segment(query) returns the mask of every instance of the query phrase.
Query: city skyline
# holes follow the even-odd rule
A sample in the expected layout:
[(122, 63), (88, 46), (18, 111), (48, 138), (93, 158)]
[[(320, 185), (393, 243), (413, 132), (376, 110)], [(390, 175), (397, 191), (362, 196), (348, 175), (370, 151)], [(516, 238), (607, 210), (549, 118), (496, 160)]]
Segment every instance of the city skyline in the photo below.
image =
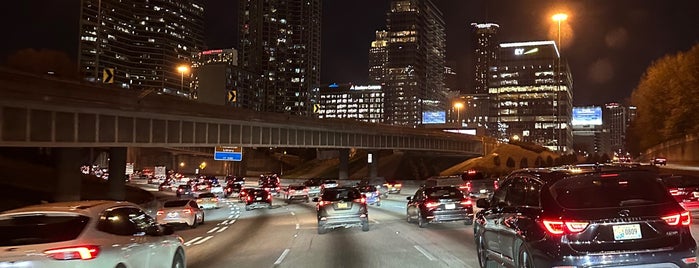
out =
[[(689, 26), (698, 24), (699, 3), (690, 0), (672, 1), (673, 5), (651, 0), (594, 1), (526, 1), (500, 0), (496, 1), (434, 1), (444, 14), (447, 28), (447, 64), (457, 72), (458, 87), (468, 87), (472, 76), (469, 25), (474, 22), (492, 22), (500, 25), (500, 42), (539, 40), (552, 40), (547, 34), (554, 25), (549, 16), (557, 11), (568, 11), (570, 16), (565, 26), (573, 30), (573, 39), (564, 38), (562, 52), (571, 65), (575, 105), (600, 105), (607, 102), (624, 102), (652, 62), (664, 56), (687, 50), (699, 41), (699, 29)], [(389, 1), (358, 0), (345, 2), (337, 1), (324, 3), (323, 9), (321, 83), (365, 83), (368, 79), (368, 50), (377, 30), (385, 29)], [(8, 3), (1, 18), (5, 25), (15, 25), (6, 31), (8, 41), (0, 47), (2, 59), (22, 48), (47, 48), (66, 52), (73, 59), (77, 59), (78, 26), (80, 1), (51, 1), (29, 0)], [(236, 15), (237, 1), (211, 0), (205, 2), (206, 45), (210, 48), (237, 48)], [(34, 23), (16, 23), (31, 17)]]

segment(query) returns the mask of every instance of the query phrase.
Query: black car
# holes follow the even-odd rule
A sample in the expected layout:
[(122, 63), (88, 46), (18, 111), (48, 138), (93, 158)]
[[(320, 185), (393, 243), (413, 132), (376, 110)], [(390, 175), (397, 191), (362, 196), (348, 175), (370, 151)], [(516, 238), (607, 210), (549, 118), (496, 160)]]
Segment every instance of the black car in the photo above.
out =
[(264, 189), (251, 189), (253, 190), (248, 190), (244, 200), (246, 205), (245, 204), (245, 209), (249, 211), (250, 210), (258, 208), (272, 208), (272, 194), (268, 191)]
[(691, 216), (672, 197), (658, 179), (658, 175), (654, 172), (631, 168), (597, 167), (592, 169), (569, 167), (568, 168), (526, 169), (513, 172), (504, 179), (491, 198), (477, 199), (477, 206), (483, 209), (476, 214), (474, 234), (480, 266), (485, 267), (493, 262), (518, 267), (696, 267), (696, 243), (690, 232)]
[(183, 197), (188, 197), (193, 198), (194, 196), (194, 190), (192, 186), (188, 184), (182, 184), (184, 185), (179, 185), (176, 191), (176, 195), (178, 198)]
[(240, 193), (243, 188), (243, 185), (241, 184), (236, 183), (232, 182), (229, 182), (224, 189), (224, 196), (227, 197), (233, 196), (235, 197), (239, 196)]
[(326, 233), (328, 229), (343, 227), (348, 228), (357, 226), (361, 226), (362, 231), (369, 231), (368, 212), (366, 199), (356, 187), (334, 187), (324, 189), (320, 197), (314, 198), (314, 202), (317, 202), (317, 210), (318, 232), (320, 234)]
[(410, 223), (416, 222), (420, 228), (426, 227), (428, 223), (437, 223), (444, 222), (463, 221), (467, 225), (473, 224), (473, 208), (471, 200), (463, 194), (461, 190), (455, 186), (435, 186), (431, 187), (425, 186), (418, 189), (413, 197), (407, 197), (408, 202), (406, 211), (407, 217), (407, 221)]

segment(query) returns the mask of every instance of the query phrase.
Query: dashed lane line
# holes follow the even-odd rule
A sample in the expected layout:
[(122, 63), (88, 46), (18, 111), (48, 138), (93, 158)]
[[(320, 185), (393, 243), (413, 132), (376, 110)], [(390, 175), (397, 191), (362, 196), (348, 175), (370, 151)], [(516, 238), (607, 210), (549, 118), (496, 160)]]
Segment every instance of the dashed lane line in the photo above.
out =
[(275, 262), (274, 265), (278, 265), (281, 264), (281, 263), (287, 255), (289, 253), (290, 249), (286, 248), (283, 252)]
[(414, 248), (424, 255), (426, 257), (431, 261), (435, 261), (436, 259), (428, 252), (423, 248), (421, 246), (415, 245), (414, 244)]

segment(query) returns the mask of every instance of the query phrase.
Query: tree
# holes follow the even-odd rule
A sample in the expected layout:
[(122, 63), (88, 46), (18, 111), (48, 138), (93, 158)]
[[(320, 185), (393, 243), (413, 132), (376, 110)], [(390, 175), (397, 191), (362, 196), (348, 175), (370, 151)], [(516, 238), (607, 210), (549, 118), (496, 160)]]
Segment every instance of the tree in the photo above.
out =
[(66, 53), (58, 51), (46, 49), (37, 50), (30, 48), (20, 50), (9, 56), (7, 60), (6, 65), (10, 68), (26, 72), (38, 74), (50, 74), (61, 77), (77, 79), (78, 77), (77, 66), (69, 57)]
[(699, 106), (699, 43), (688, 51), (662, 57), (654, 62), (649, 66), (631, 97), (631, 104), (637, 107), (637, 114), (628, 131), (629, 136), (636, 139), (628, 139), (636, 144), (629, 144), (631, 148), (641, 151), (656, 145), (662, 142), (683, 136), (687, 134), (699, 132), (699, 118), (693, 115), (695, 108)]

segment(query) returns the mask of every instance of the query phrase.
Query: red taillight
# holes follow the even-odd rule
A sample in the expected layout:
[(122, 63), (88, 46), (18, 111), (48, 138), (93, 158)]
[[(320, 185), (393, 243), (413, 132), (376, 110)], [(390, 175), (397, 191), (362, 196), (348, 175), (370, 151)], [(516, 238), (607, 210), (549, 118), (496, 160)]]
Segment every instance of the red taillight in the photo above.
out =
[(688, 258), (683, 258), (682, 261), (686, 264), (696, 263), (697, 262), (697, 258), (695, 257), (692, 257)]
[(664, 220), (670, 225), (674, 226), (677, 225), (682, 225), (687, 226), (691, 224), (691, 217), (690, 212), (684, 211), (686, 212), (684, 212), (663, 217), (661, 218)]
[(252, 196), (247, 196), (247, 200), (252, 200)]
[(395, 184), (394, 187), (400, 187), (403, 185), (399, 184)]
[(577, 233), (582, 231), (588, 226), (589, 222), (571, 221), (549, 220), (543, 220), (543, 224), (546, 229), (549, 233), (557, 235), (567, 233)]
[(269, 193), (267, 197), (270, 201), (272, 199), (272, 195), (270, 194)]
[(438, 202), (429, 202), (425, 203), (425, 206), (428, 208), (432, 208), (436, 207), (440, 205)]
[(99, 246), (95, 245), (84, 245), (86, 246), (69, 247), (52, 249), (44, 251), (47, 256), (57, 260), (73, 260), (78, 259), (87, 260), (96, 258), (99, 254), (100, 250)]
[(669, 193), (674, 196), (679, 195), (683, 194), (682, 193), (682, 192), (676, 189), (672, 189), (668, 191), (670, 192)]
[(323, 206), (331, 204), (331, 202), (329, 201), (319, 201), (318, 204), (319, 206)]
[(188, 208), (182, 210), (184, 211), (182, 212), (187, 213), (192, 213), (192, 209)]
[(495, 179), (493, 183), (494, 184), (494, 188), (496, 191), (499, 187), (499, 182), (496, 180)]
[(461, 201), (460, 204), (466, 206), (472, 206), (472, 201), (469, 199), (465, 199)]
[(359, 203), (366, 204), (366, 198), (364, 197), (356, 199), (354, 199), (353, 202), (357, 202)]
[(295, 192), (296, 191), (292, 189), (290, 190), (289, 191), (290, 194), (294, 194)]
[(156, 214), (156, 215), (160, 216), (158, 215), (163, 215), (164, 213), (164, 211), (162, 210), (158, 210)]

